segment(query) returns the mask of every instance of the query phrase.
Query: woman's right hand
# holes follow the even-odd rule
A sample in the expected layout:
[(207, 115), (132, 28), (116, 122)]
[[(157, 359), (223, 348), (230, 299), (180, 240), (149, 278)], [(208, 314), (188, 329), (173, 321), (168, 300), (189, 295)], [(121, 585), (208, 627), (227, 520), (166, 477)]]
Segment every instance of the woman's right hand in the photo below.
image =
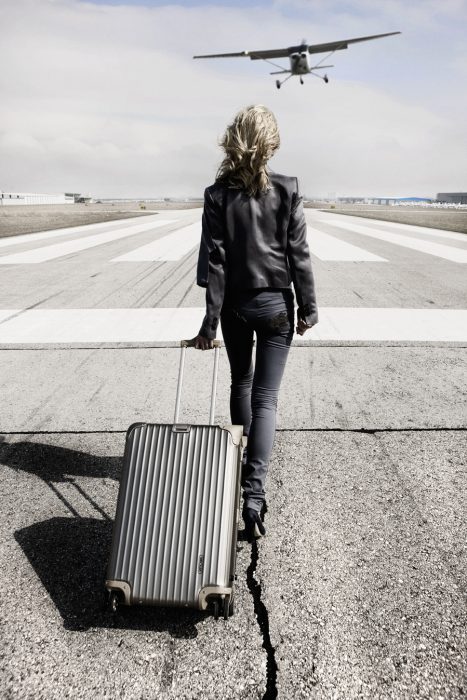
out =
[(297, 334), (302, 335), (309, 329), (313, 327), (311, 324), (311, 326), (305, 323), (302, 319), (298, 319), (296, 329)]
[(204, 336), (198, 334), (195, 338), (192, 339), (193, 346), (197, 349), (203, 350), (210, 349), (214, 347), (212, 339), (205, 338)]

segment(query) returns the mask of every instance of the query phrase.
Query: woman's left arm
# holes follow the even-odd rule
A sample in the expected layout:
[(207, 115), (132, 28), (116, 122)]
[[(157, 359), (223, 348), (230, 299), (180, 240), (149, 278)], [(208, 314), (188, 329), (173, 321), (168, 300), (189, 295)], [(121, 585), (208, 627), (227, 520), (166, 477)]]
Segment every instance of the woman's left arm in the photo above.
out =
[(204, 206), (202, 220), (202, 236), (198, 264), (198, 284), (206, 287), (206, 313), (197, 337), (201, 341), (195, 345), (201, 349), (212, 347), (212, 343), (202, 343), (201, 339), (212, 340), (216, 337), (225, 290), (225, 272), (226, 260), (222, 212), (207, 188), (204, 194)]
[(287, 234), (287, 256), (298, 306), (297, 315), (303, 322), (299, 328), (311, 327), (318, 322), (318, 311), (316, 301), (314, 278), (311, 262), (310, 252), (307, 240), (307, 227), (303, 207), (303, 198), (300, 193), (297, 178), (296, 181), (296, 189), (292, 196), (292, 203), (290, 219)]

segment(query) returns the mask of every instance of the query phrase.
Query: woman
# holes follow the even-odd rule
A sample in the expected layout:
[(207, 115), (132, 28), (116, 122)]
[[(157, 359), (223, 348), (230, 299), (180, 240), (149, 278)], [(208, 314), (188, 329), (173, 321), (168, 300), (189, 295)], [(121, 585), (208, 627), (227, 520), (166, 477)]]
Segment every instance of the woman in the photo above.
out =
[[(280, 139), (277, 124), (273, 113), (262, 105), (252, 105), (240, 111), (228, 127), (220, 144), (226, 153), (218, 171), (215, 183), (205, 190), (201, 242), (198, 261), (197, 284), (206, 288), (206, 314), (194, 344), (197, 349), (205, 350), (213, 347), (219, 319), (231, 369), (230, 409), (232, 424), (242, 425), (248, 440), (242, 467), (243, 515), (248, 538), (266, 533), (262, 520), (265, 510), (265, 480), (274, 440), (278, 393), (294, 331), (294, 288), (298, 306), (296, 333), (301, 335), (318, 322), (313, 276), (307, 240), (306, 224), (296, 178), (278, 174), (266, 168), (267, 162), (279, 147)], [(254, 371), (252, 359), (253, 331), (257, 338), (256, 360)]]

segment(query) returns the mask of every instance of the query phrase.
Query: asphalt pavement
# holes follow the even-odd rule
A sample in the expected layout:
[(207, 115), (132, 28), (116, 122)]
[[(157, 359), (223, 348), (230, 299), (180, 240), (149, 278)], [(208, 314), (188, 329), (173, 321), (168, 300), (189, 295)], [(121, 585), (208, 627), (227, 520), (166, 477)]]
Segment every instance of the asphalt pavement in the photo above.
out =
[[(0, 280), (0, 364), (0, 462), (1, 466), (0, 533), (0, 689), (3, 698), (164, 698), (311, 698), (315, 700), (452, 699), (467, 695), (466, 589), (466, 452), (466, 338), (460, 342), (400, 340), (313, 341), (313, 330), (291, 349), (278, 406), (277, 432), (267, 483), (266, 537), (253, 544), (239, 541), (235, 616), (226, 621), (195, 611), (122, 608), (114, 615), (105, 608), (104, 581), (127, 426), (135, 421), (171, 422), (179, 355), (176, 325), (172, 343), (101, 343), (97, 327), (95, 341), (37, 342), (40, 316), (18, 337), (1, 332), (26, 310), (146, 308), (191, 309), (197, 323), (204, 293), (193, 282), (195, 251), (175, 261), (110, 262), (122, 253), (199, 221), (199, 213), (187, 210), (171, 225), (39, 263), (3, 265)], [(332, 226), (332, 216), (307, 212), (310, 224), (337, 238), (372, 251), (386, 262), (350, 262), (313, 259), (320, 308), (338, 307), (465, 310), (465, 271), (457, 262)], [(183, 421), (206, 422), (211, 354), (189, 350), (183, 401)], [(221, 353), (216, 422), (228, 423), (228, 363), (224, 348)], [(26, 241), (0, 251), (2, 255), (49, 245), (47, 238), (31, 245)], [(430, 238), (463, 251), (466, 243)], [(423, 241), (424, 233), (415, 229), (410, 235)]]

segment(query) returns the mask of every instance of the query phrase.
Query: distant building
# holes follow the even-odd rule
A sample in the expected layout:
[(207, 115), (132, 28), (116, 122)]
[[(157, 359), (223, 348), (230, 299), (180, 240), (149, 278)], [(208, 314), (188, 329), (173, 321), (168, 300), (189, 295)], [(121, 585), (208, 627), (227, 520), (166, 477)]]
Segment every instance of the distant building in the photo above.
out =
[(81, 194), (79, 193), (65, 193), (65, 197), (67, 198), (67, 203), (68, 201), (73, 202), (77, 202), (81, 196)]
[(352, 204), (359, 203), (364, 203), (366, 198), (362, 197), (348, 196), (344, 196), (342, 197), (338, 197), (337, 200), (340, 203), (354, 203)]
[(424, 203), (429, 203), (433, 201), (431, 198), (415, 197), (399, 197), (367, 197), (366, 200), (368, 203), (377, 204), (382, 204), (391, 205), (403, 203), (411, 203), (415, 204)]
[(412, 203), (416, 204), (423, 203), (430, 203), (433, 201), (431, 198), (417, 197), (382, 196), (368, 196), (364, 197), (338, 197), (337, 201), (341, 203), (353, 203), (376, 204), (393, 205), (403, 203)]
[(49, 194), (27, 193), (0, 192), (0, 206), (11, 205), (26, 205), (49, 204), (63, 204), (74, 203), (74, 199), (73, 195), (63, 194)]
[(438, 193), (436, 198), (438, 202), (447, 203), (463, 204), (467, 204), (467, 192), (460, 192), (456, 193)]

